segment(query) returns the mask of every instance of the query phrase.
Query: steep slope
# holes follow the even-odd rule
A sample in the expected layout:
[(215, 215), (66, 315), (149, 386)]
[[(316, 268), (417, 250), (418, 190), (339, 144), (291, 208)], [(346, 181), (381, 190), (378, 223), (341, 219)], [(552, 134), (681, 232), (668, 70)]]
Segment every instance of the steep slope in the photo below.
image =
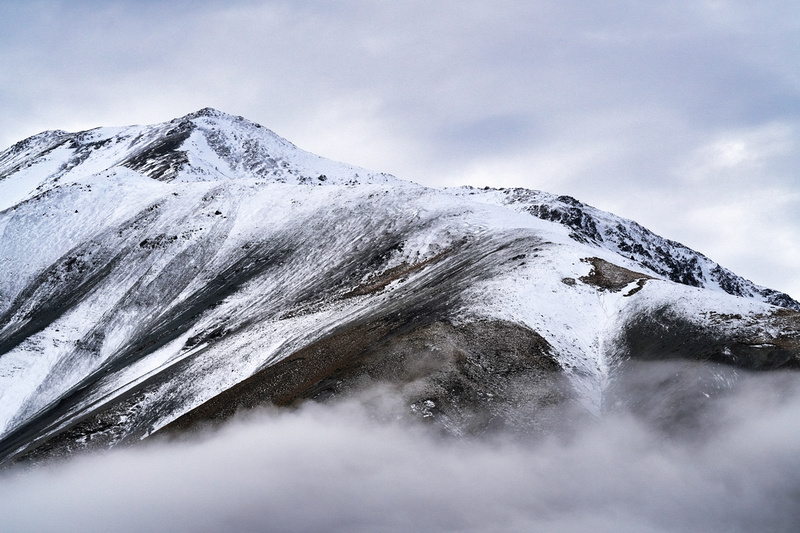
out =
[(584, 204), (569, 196), (558, 196), (548, 193), (523, 189), (479, 189), (466, 187), (450, 190), (455, 194), (509, 207), (515, 210), (528, 213), (539, 218), (563, 224), (572, 230), (570, 236), (575, 240), (612, 251), (637, 263), (647, 272), (681, 284), (723, 291), (731, 295), (758, 300), (767, 303), (800, 311), (800, 303), (783, 293), (757, 285), (737, 275), (701, 254), (681, 244), (657, 235), (633, 221), (625, 219)]
[(81, 449), (136, 441), (166, 429), (176, 431), (202, 421), (224, 419), (241, 408), (348, 396), (378, 385), (400, 399), (400, 416), (430, 420), (452, 435), (478, 434), (503, 426), (523, 434), (552, 427), (553, 406), (567, 404), (591, 416), (604, 408), (604, 395), (622, 362), (635, 357), (697, 359), (748, 368), (797, 368), (800, 354), (798, 302), (726, 273), (731, 283), (722, 283), (711, 261), (636, 225), (571, 200), (528, 191), (435, 190), (310, 155), (258, 125), (208, 109), (160, 125), (97, 129), (81, 133), (49, 132), (27, 139), (0, 154), (0, 196), (7, 205), (0, 218), (0, 461), (60, 455)]

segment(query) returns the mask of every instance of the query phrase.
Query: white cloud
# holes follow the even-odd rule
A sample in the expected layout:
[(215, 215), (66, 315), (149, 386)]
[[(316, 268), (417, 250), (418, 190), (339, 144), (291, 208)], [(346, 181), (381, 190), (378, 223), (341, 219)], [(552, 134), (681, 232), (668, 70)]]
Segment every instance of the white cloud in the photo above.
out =
[[(254, 413), (206, 437), (138, 447), (28, 471), (13, 469), (0, 476), (0, 510), (5, 528), (15, 531), (175, 531), (533, 531), (661, 532), (728, 531), (795, 531), (800, 521), (795, 498), (799, 488), (800, 427), (797, 423), (797, 380), (787, 375), (741, 376), (739, 393), (723, 395), (710, 407), (699, 434), (661, 433), (651, 425), (659, 421), (622, 413), (574, 427), (563, 434), (520, 442), (497, 437), (484, 441), (443, 440), (421, 428), (376, 421), (376, 413), (351, 402), (333, 407), (311, 406), (294, 412)], [(650, 398), (630, 398), (631, 406), (654, 401)], [(646, 379), (661, 379), (663, 367)], [(665, 368), (671, 376), (679, 369)]]

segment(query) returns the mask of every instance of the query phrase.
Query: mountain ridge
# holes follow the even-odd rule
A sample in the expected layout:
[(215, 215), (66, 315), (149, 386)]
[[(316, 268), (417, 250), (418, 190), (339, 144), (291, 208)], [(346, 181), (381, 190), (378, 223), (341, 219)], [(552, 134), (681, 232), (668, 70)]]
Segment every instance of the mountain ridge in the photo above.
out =
[(727, 293), (736, 296), (751, 298), (760, 298), (767, 303), (800, 311), (800, 303), (787, 294), (756, 284), (739, 276), (698, 252), (678, 242), (661, 237), (632, 220), (622, 218), (583, 203), (571, 197), (526, 189), (478, 189), (467, 186), (461, 188), (471, 195), (489, 196), (499, 193), (506, 197), (490, 200), (530, 214), (542, 219), (562, 223), (573, 230), (572, 238), (578, 241), (589, 242), (601, 247), (606, 247), (638, 263), (651, 272), (675, 282), (696, 287), (710, 288), (715, 285)]
[[(617, 252), (635, 261), (654, 273), (676, 282), (694, 286), (718, 285), (722, 290), (736, 296), (761, 298), (768, 303), (799, 310), (800, 304), (789, 295), (752, 283), (682, 244), (656, 235), (634, 221), (623, 219), (582, 203), (571, 197), (518, 188), (514, 189), (498, 189), (506, 198), (489, 200), (524, 211), (540, 218), (563, 223), (573, 229), (575, 238), (582, 237), (601, 246), (607, 243)], [(219, 126), (214, 120), (245, 125), (248, 130), (259, 130), (285, 150), (296, 151), (322, 161), (328, 161), (302, 150), (270, 130), (239, 116), (230, 115), (209, 106), (167, 122), (148, 126), (130, 126), (126, 129), (138, 129), (137, 140), (147, 133), (158, 138), (156, 143), (146, 143), (146, 149), (140, 149), (120, 161), (112, 161), (108, 168), (122, 166), (161, 180), (175, 179), (181, 169), (189, 163), (185, 150), (178, 150), (195, 130), (202, 129), (206, 139), (215, 137), (214, 132)], [(338, 163), (353, 174), (350, 178), (329, 180), (327, 174), (307, 170), (303, 175), (293, 171), (282, 173), (274, 169), (281, 166), (281, 159), (276, 160), (264, 149), (255, 149), (228, 156), (226, 163), (235, 158), (238, 168), (220, 172), (218, 165), (212, 172), (206, 165), (190, 165), (193, 179), (233, 179), (230, 175), (242, 174), (252, 178), (271, 178), (284, 183), (333, 184), (337, 183), (356, 184), (373, 180), (390, 183), (398, 179), (392, 176)], [(9, 176), (20, 169), (9, 166), (17, 155), (26, 159), (37, 158), (69, 141), (75, 148), (87, 146), (93, 148), (110, 142), (115, 136), (104, 135), (92, 141), (92, 134), (107, 130), (113, 134), (114, 128), (99, 128), (71, 134), (62, 130), (49, 130), (20, 141), (0, 154), (0, 176)], [(77, 155), (61, 165), (53, 180), (58, 183), (60, 175), (68, 172), (83, 155)], [(35, 154), (24, 155), (24, 148), (42, 142), (46, 145)], [(487, 188), (479, 189), (467, 186), (470, 195), (477, 194), (487, 197)], [(225, 150), (218, 147), (211, 150), (217, 156)], [(269, 166), (256, 164), (253, 160), (266, 161)], [(203, 124), (202, 119), (212, 119), (212, 124)], [(613, 218), (614, 228), (608, 224), (609, 218)], [(597, 230), (598, 223), (603, 227), (602, 233)]]

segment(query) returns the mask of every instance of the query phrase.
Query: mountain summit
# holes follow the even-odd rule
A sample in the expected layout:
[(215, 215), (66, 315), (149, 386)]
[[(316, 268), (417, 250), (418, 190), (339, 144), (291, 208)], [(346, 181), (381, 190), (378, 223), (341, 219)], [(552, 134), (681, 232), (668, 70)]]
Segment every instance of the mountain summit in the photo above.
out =
[(553, 424), (553, 407), (568, 404), (589, 417), (626, 401), (618, 384), (633, 361), (671, 360), (704, 365), (718, 378), (695, 383), (692, 398), (713, 398), (735, 382), (728, 369), (772, 370), (800, 368), (800, 304), (789, 296), (745, 280), (697, 252), (656, 235), (641, 226), (566, 197), (519, 189), (432, 189), (309, 154), (257, 124), (208, 108), (162, 124), (97, 129), (76, 133), (48, 131), (19, 142), (0, 155), (0, 461), (29, 460), (137, 441), (158, 433), (180, 431), (199, 422), (225, 419), (241, 408), (338, 399), (378, 387), (399, 399), (396, 416), (429, 421), (450, 435), (483, 434), (501, 426), (520, 434), (543, 431)]
[(210, 108), (206, 108), (162, 124), (116, 128), (99, 128), (77, 133), (68, 133), (60, 130), (44, 132), (19, 142), (3, 153), (0, 168), (7, 194), (3, 196), (2, 207), (6, 207), (21, 199), (19, 195), (30, 192), (30, 185), (36, 183), (39, 191), (53, 185), (83, 179), (88, 175), (121, 168), (129, 169), (155, 180), (169, 182), (217, 181), (255, 179), (292, 184), (308, 183), (323, 184), (391, 183), (397, 180), (393, 177), (330, 161), (302, 150), (269, 130), (242, 117), (235, 117)]

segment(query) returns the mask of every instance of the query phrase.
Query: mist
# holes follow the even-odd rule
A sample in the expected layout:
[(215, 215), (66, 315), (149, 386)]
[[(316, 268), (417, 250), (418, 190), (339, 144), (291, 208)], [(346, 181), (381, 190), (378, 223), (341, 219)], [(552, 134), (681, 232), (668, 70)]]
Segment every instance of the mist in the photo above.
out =
[[(361, 400), (309, 405), (293, 410), (265, 410), (246, 412), (217, 430), (83, 456), (43, 466), (14, 467), (0, 474), (0, 522), (4, 531), (110, 532), (329, 531), (532, 531), (567, 532), (800, 531), (800, 380), (794, 373), (746, 374), (729, 370), (713, 375), (717, 388), (708, 390), (710, 376), (684, 364), (663, 363), (640, 366), (626, 375), (630, 386), (616, 388), (614, 408), (601, 417), (569, 423), (566, 410), (564, 431), (522, 439), (500, 434), (468, 440), (444, 437), (425, 424), (409, 424), (387, 415), (392, 409)], [(687, 404), (678, 400), (700, 397), (707, 400)]]

